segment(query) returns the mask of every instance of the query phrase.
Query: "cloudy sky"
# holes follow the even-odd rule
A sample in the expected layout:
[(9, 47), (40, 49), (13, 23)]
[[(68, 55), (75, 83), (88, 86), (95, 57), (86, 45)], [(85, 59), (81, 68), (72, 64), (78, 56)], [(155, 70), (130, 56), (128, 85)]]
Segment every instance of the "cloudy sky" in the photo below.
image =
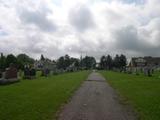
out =
[(39, 58), (40, 54), (45, 54), (43, 55), (49, 58), (55, 59), (62, 55), (67, 54), (75, 57), (79, 57), (81, 53), (94, 56), (98, 59), (101, 55), (105, 54), (109, 54), (113, 55), (121, 53), (125, 54), (129, 57), (134, 56), (146, 56), (150, 55), (155, 56), (160, 56), (160, 0), (0, 0), (0, 51), (6, 54), (11, 53), (17, 54), (21, 53), (25, 53), (35, 58)]

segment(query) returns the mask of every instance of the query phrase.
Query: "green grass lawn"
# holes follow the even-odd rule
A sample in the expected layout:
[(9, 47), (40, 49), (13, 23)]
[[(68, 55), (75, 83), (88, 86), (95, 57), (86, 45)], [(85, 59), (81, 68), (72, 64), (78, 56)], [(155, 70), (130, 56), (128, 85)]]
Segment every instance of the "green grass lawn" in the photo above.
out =
[(135, 75), (122, 73), (107, 71), (101, 71), (102, 74), (113, 87), (114, 88), (116, 89), (121, 96), (123, 96), (123, 100), (125, 97), (125, 99), (123, 102), (131, 104), (139, 114), (139, 118), (142, 120), (160, 120), (160, 77), (160, 73), (155, 73), (154, 76), (150, 77), (145, 76), (141, 74), (142, 75), (137, 76)]
[(68, 100), (76, 89), (80, 86), (84, 79), (85, 80), (89, 73), (89, 71), (82, 71), (84, 72), (66, 73), (60, 75), (45, 77), (38, 77), (37, 79), (33, 80), (22, 80), (18, 83), (13, 84), (4, 86), (0, 86), (0, 120), (52, 120), (56, 118), (56, 114), (57, 110), (59, 110), (60, 106)]

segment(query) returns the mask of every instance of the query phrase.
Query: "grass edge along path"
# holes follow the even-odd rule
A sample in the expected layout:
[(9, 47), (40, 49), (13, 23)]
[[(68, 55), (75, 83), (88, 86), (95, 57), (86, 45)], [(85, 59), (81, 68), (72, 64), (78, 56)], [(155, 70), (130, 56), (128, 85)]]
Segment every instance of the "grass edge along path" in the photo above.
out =
[(81, 71), (83, 72), (66, 73), (55, 76), (43, 77), (39, 77), (34, 80), (22, 80), (18, 83), (13, 84), (5, 86), (0, 86), (0, 120), (52, 120), (56, 119), (56, 112), (58, 111), (62, 104), (64, 104), (71, 97), (73, 93), (81, 84), (87, 77), (89, 73), (89, 71)]
[(128, 104), (135, 108), (135, 110), (138, 114), (138, 118), (141, 120), (160, 120), (160, 80), (158, 76), (160, 73), (156, 74), (152, 77), (148, 77), (143, 75), (138, 76), (131, 74), (120, 73), (116, 72), (108, 71), (100, 71), (100, 72), (106, 79), (111, 86), (116, 89), (116, 90), (120, 95), (120, 96), (123, 101), (121, 101), (125, 104)]

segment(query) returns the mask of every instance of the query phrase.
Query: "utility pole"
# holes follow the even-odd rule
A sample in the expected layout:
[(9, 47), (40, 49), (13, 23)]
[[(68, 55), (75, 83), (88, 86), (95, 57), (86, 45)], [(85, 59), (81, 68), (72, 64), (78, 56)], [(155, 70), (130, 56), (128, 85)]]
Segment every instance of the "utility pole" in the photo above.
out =
[(82, 71), (83, 65), (83, 53), (85, 53), (85, 52), (81, 50), (80, 53), (80, 65)]

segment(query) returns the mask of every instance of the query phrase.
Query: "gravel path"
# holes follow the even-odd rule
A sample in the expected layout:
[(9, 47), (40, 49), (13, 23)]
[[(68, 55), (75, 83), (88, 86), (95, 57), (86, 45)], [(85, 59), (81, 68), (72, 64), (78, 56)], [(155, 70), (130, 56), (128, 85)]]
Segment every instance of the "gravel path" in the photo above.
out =
[(90, 74), (88, 78), (82, 85), (79, 90), (77, 90), (75, 94), (72, 98), (70, 102), (66, 105), (65, 105), (63, 110), (62, 111), (59, 116), (59, 120), (135, 120), (134, 114), (127, 108), (121, 105), (118, 100), (115, 91), (109, 86), (104, 77), (103, 77), (99, 74), (95, 72), (94, 72)]

